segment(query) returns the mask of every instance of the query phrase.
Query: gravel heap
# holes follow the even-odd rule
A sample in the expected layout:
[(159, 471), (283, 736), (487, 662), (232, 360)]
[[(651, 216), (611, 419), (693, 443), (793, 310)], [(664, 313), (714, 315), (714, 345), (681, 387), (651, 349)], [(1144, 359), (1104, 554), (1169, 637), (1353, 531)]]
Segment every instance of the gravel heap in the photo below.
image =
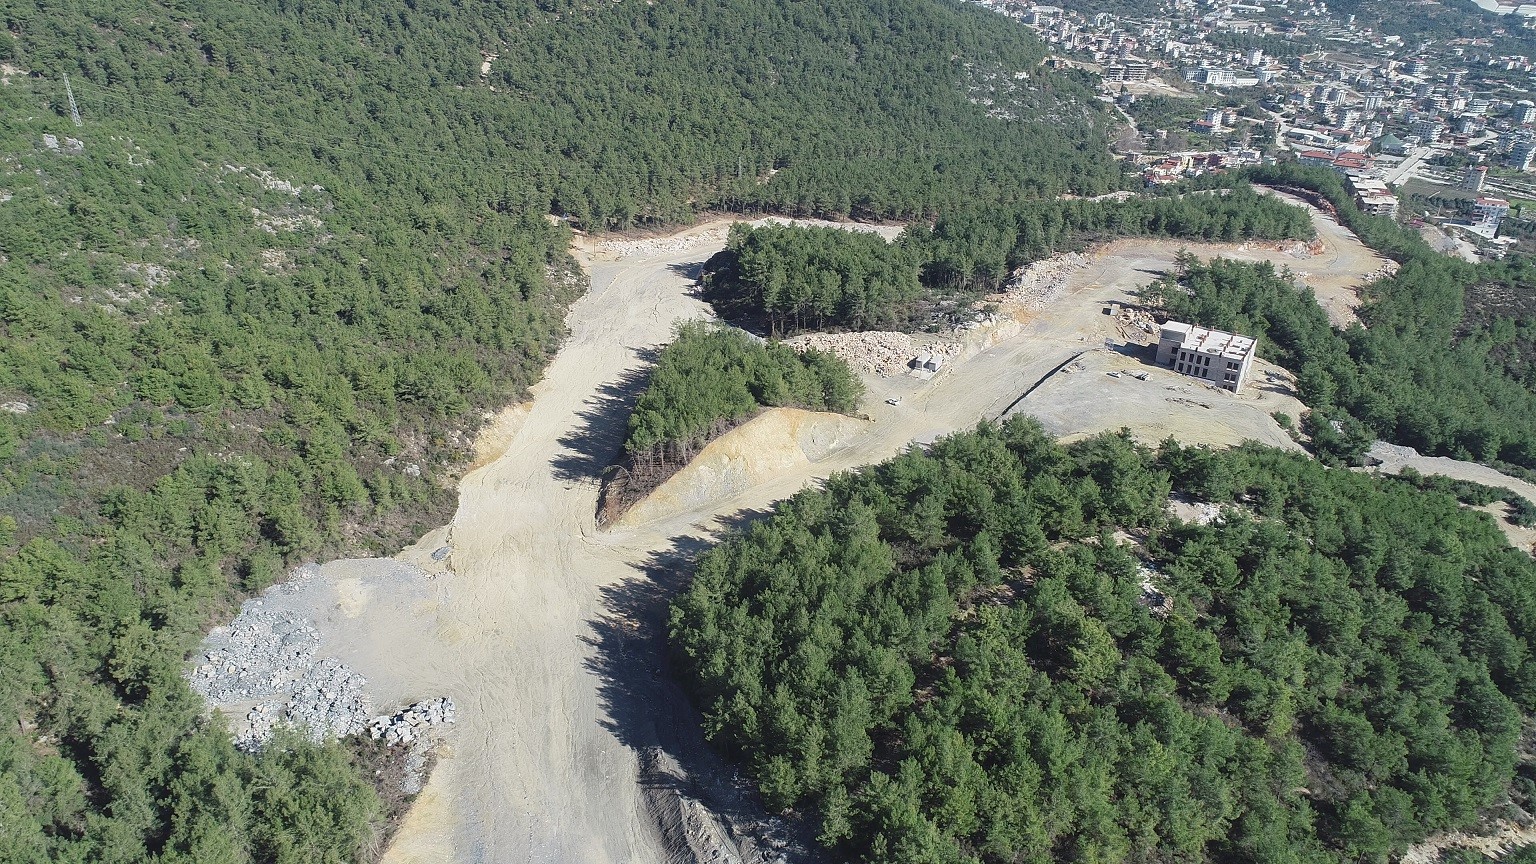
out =
[(1014, 272), (1005, 289), (1003, 302), (1032, 310), (1042, 309), (1061, 297), (1064, 293), (1071, 274), (1086, 267), (1089, 262), (1086, 256), (1079, 253), (1066, 253), (1035, 262), (1020, 268)]
[(365, 692), (366, 679), (335, 659), (325, 658), (310, 666), (296, 682), (284, 707), (284, 719), (294, 726), (306, 729), (316, 742), (361, 733), (374, 709)]
[(368, 724), (369, 736), (375, 740), (382, 740), (388, 745), (412, 744), (430, 727), (454, 722), (456, 709), (450, 697), (439, 697), (435, 699), (418, 702), (394, 714), (375, 717)]
[(216, 628), (205, 641), (206, 652), (192, 671), (191, 684), (194, 690), (211, 702), (226, 703), (268, 697), (294, 687), (305, 668), (313, 664), (313, 655), (320, 642), (316, 629), (285, 613), (263, 610), (259, 599), (247, 602), (238, 616), (228, 627)]
[(663, 253), (687, 251), (698, 246), (724, 242), (728, 234), (728, 225), (679, 236), (626, 240), (605, 240), (598, 243), (599, 249), (614, 255), (616, 259), (623, 259), (635, 255), (648, 256)]
[[(599, 249), (621, 259), (633, 256), (686, 251), (699, 246), (723, 243), (728, 236), (730, 224), (722, 224), (717, 226), (669, 237), (630, 239), (610, 239), (599, 242)], [(857, 232), (879, 233), (886, 230), (884, 226), (813, 219), (796, 219), (780, 217), (766, 217), (746, 223), (755, 228), (770, 225), (780, 225), (804, 227), (826, 227)]]
[(1138, 332), (1144, 334), (1157, 334), (1160, 329), (1155, 319), (1150, 313), (1140, 309), (1133, 309), (1121, 306), (1117, 315), (1116, 320), (1127, 334)]
[[(316, 656), (322, 640), (315, 627), (297, 613), (269, 607), (260, 597), (245, 602), (238, 616), (227, 626), (212, 630), (189, 674), (190, 685), (211, 707), (231, 716), (236, 745), (246, 750), (260, 750), (280, 725), (300, 729), (316, 742), (369, 732), (376, 739), (422, 747), (414, 760), (424, 765), (429, 744), (423, 733), (427, 727), (454, 721), (454, 705), (447, 696), (420, 702), (392, 715), (375, 716), (365, 678), (337, 659)], [(292, 592), (315, 571), (300, 570), (290, 582), (271, 588), (268, 597)]]
[(1400, 266), (1394, 261), (1389, 261), (1384, 264), (1365, 276), (1363, 281), (1368, 283), (1395, 276)]
[(416, 703), (394, 714), (375, 717), (368, 724), (369, 735), (375, 740), (383, 740), (387, 746), (403, 745), (408, 748), (399, 789), (407, 794), (417, 794), (423, 786), (433, 743), (427, 734), (431, 727), (455, 722), (455, 707), (453, 701), (446, 696)]
[(882, 375), (903, 374), (911, 368), (911, 361), (920, 354), (927, 353), (946, 358), (956, 357), (961, 351), (960, 345), (932, 340), (924, 340), (906, 333), (878, 331), (829, 334), (815, 333), (796, 336), (782, 343), (798, 351), (813, 349), (829, 352), (841, 359), (857, 372)]
[(1415, 448), (1404, 445), (1397, 445), (1378, 440), (1374, 442), (1366, 455), (1387, 467), (1396, 467), (1420, 456), (1419, 452)]

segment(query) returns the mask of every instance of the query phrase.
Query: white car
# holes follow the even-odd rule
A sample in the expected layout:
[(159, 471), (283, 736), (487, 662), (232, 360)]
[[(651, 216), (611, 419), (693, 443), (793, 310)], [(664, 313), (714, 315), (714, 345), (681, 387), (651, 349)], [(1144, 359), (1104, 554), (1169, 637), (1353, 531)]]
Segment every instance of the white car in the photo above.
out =
[(893, 397), (885, 400), (886, 404), (894, 406), (900, 405), (902, 401), (902, 397)]

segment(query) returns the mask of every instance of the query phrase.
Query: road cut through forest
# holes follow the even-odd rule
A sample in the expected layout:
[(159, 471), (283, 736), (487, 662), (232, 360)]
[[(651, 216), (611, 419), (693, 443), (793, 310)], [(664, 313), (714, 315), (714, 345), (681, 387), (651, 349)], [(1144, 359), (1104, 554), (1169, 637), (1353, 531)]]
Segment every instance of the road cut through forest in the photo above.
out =
[[(1285, 445), (1271, 412), (1299, 410), (1283, 371), (1271, 368), (1251, 393), (1232, 397), (1151, 366), (1128, 342), (1123, 322), (1103, 312), (1110, 301), (1135, 306), (1135, 292), (1170, 267), (1184, 243), (1141, 241), (1101, 247), (1046, 309), (1001, 310), (996, 333), (969, 335), (971, 349), (928, 381), (905, 376), (867, 376), (866, 422), (839, 424), (833, 446), (808, 447), (795, 430), (775, 444), (764, 423), (801, 431), (810, 420), (792, 418), (747, 425), (711, 445), (726, 452), (710, 474), (684, 471), (662, 501), (605, 532), (593, 524), (599, 477), (618, 451), (651, 351), (668, 340), (676, 322), (710, 315), (693, 291), (691, 275), (725, 243), (718, 221), (641, 244), (583, 242), (576, 251), (591, 276), (591, 290), (570, 309), (569, 338), (526, 403), (509, 409), (489, 427), (487, 451), (462, 481), (455, 520), (398, 556), (438, 575), (407, 604), (387, 596), (388, 582), (373, 586), (354, 561), (333, 590), (316, 592), (317, 621), (345, 610), (347, 662), (390, 696), (448, 695), (459, 711), (428, 783), (398, 831), (384, 860), (393, 864), (436, 862), (654, 862), (795, 860), (802, 838), (758, 812), (742, 784), (712, 757), (683, 694), (668, 674), (661, 628), (666, 602), (685, 577), (685, 562), (714, 536), (822, 477), (887, 458), (908, 447), (1000, 415), (1032, 383), (1073, 355), (1086, 351), (1079, 370), (1054, 377), (1013, 410), (1039, 415), (1057, 435), (1080, 435), (1124, 427), (1156, 437), (1172, 433), (1191, 443), (1231, 444), (1249, 437)], [(1380, 263), (1342, 228), (1327, 219), (1328, 280), (1363, 281)], [(772, 468), (722, 482), (720, 467), (753, 434), (753, 448), (786, 448)], [(1282, 251), (1201, 244), (1196, 253), (1305, 264)], [(430, 554), (445, 545), (452, 554), (439, 562)], [(1147, 380), (1107, 372), (1148, 371)]]

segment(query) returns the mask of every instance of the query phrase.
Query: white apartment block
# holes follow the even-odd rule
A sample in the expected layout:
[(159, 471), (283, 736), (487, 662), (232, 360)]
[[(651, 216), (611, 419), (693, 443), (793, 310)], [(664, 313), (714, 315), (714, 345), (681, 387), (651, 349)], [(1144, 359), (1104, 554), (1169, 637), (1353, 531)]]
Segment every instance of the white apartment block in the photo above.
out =
[(1170, 320), (1162, 325), (1156, 360), (1159, 365), (1180, 373), (1192, 376), (1233, 392), (1238, 392), (1248, 378), (1255, 352), (1256, 340), (1249, 337), (1213, 330)]

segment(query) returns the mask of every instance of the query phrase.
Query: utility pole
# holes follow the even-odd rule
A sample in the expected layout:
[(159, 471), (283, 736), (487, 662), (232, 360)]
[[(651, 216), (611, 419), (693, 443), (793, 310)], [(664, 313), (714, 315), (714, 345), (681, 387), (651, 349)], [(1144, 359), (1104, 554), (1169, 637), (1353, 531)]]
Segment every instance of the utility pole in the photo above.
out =
[(63, 76), (70, 110), (71, 120), (76, 127), (80, 127), (83, 125), (75, 98), (69, 81), (69, 77), (66, 72)]

